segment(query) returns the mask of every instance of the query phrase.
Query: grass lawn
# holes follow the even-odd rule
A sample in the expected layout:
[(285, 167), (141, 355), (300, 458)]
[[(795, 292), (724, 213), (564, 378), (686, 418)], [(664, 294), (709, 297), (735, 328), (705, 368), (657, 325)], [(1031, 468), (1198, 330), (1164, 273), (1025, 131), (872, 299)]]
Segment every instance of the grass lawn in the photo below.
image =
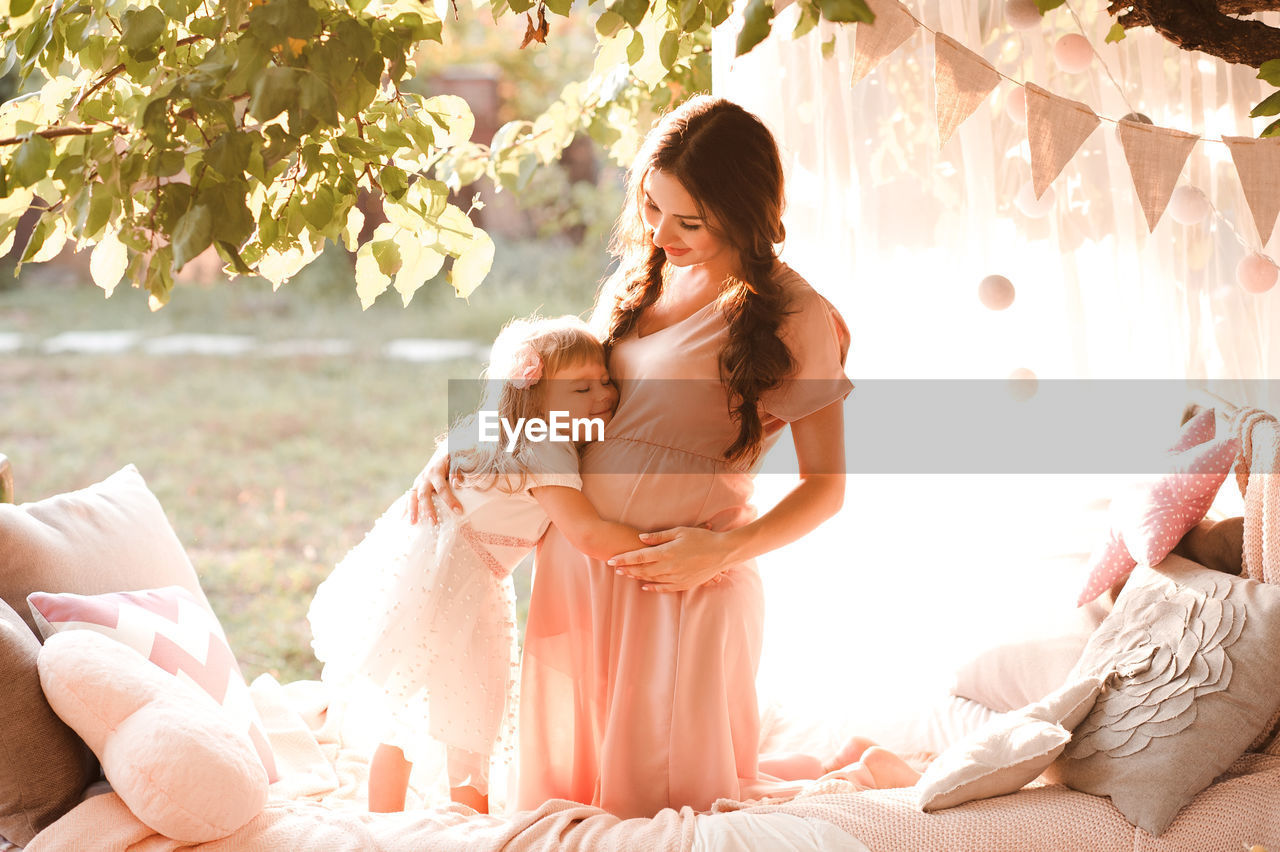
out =
[[(211, 287), (179, 287), (169, 307), (152, 315), (140, 293), (123, 285), (111, 299), (73, 273), (30, 274), (17, 289), (0, 290), (0, 332), (22, 333), (25, 347), (0, 356), (0, 449), (14, 464), (18, 501), (34, 500), (96, 482), (129, 462), (135, 463), (164, 507), (192, 561), (249, 679), (267, 671), (284, 680), (318, 676), (304, 616), (316, 585), (414, 478), (446, 423), (448, 379), (474, 379), (481, 363), (468, 359), (428, 365), (388, 360), (379, 353), (385, 341), (399, 337), (461, 337), (490, 340), (503, 320), (539, 308), (545, 313), (578, 312), (588, 308), (602, 268), (583, 269), (581, 248), (501, 246), (493, 276), (467, 305), (447, 294), (422, 294), (406, 309), (392, 293), (363, 313), (353, 293), (329, 281), (292, 282), (273, 295), (263, 282), (237, 282)], [(353, 342), (352, 354), (340, 356), (157, 356), (137, 350), (113, 355), (47, 354), (38, 341), (67, 330), (136, 330), (146, 336), (179, 332), (252, 334), (262, 339), (339, 338)], [(522, 599), (528, 576), (520, 576)]]

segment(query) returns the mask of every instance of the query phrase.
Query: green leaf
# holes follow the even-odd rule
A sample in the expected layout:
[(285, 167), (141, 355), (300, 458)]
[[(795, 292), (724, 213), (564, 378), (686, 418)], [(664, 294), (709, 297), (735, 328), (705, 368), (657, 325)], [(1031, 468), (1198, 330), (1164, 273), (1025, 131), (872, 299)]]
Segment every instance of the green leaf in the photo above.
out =
[(393, 166), (386, 166), (379, 172), (379, 183), (385, 195), (393, 200), (397, 201), (403, 198), (408, 188), (407, 174), (400, 168)]
[(256, 119), (261, 122), (268, 121), (293, 106), (298, 100), (298, 71), (285, 67), (270, 67), (254, 81), (248, 111)]
[(173, 249), (175, 271), (180, 271), (186, 263), (193, 259), (211, 245), (213, 237), (213, 219), (209, 209), (201, 203), (193, 207), (178, 221), (174, 228), (171, 242)]
[(1257, 78), (1265, 81), (1273, 86), (1280, 87), (1280, 58), (1265, 61), (1260, 67)]
[(1066, 0), (1035, 0), (1038, 9), (1042, 15), (1062, 5)]
[(334, 219), (335, 201), (332, 191), (322, 186), (317, 192), (316, 196), (303, 204), (303, 215), (307, 222), (317, 232), (324, 230)]
[(372, 251), (380, 272), (389, 277), (397, 273), (403, 264), (399, 248), (394, 239), (372, 240)]
[(634, 28), (639, 26), (650, 6), (649, 0), (616, 0), (607, 8), (624, 19), (626, 23)]
[(373, 253), (373, 244), (371, 240), (360, 246), (357, 252), (355, 268), (356, 290), (363, 308), (366, 309), (371, 306), (379, 295), (387, 289), (391, 282), (390, 277), (382, 272)]
[(744, 24), (736, 40), (735, 56), (740, 56), (748, 52), (768, 36), (771, 30), (771, 22), (774, 15), (774, 10), (771, 0), (750, 0), (744, 14)]
[(1273, 93), (1252, 109), (1249, 113), (1250, 117), (1258, 117), (1280, 115), (1280, 90)]
[(17, 18), (26, 15), (34, 5), (34, 0), (11, 0), (9, 7), (9, 11), (8, 15), (13, 18)]
[(229, 262), (239, 275), (252, 275), (253, 271), (244, 260), (241, 256), (235, 245), (223, 240), (219, 240), (215, 242), (215, 247), (220, 255)]
[(185, 165), (185, 154), (181, 151), (171, 151), (160, 152), (153, 157), (148, 165), (152, 174), (159, 177), (169, 177), (180, 173)]
[[(596, 21), (596, 31), (602, 36), (607, 38), (614, 36), (625, 23), (621, 15), (611, 10), (605, 10)], [(692, 2), (697, 2), (697, 0), (692, 0)]]
[(553, 13), (564, 17), (568, 17), (573, 0), (546, 0), (546, 8)]
[(126, 11), (120, 20), (123, 28), (121, 43), (124, 48), (131, 53), (144, 53), (155, 48), (166, 30), (167, 18), (158, 6), (146, 6), (140, 9)]
[(495, 246), (489, 235), (481, 230), (476, 230), (471, 243), (463, 254), (454, 261), (449, 278), (459, 298), (468, 298), (480, 284), (490, 271), (495, 253)]
[(821, 52), (824, 59), (830, 59), (834, 55), (835, 40), (834, 36), (823, 42), (821, 46)]
[(676, 33), (667, 30), (663, 35), (660, 41), (659, 50), (659, 59), (664, 68), (670, 69), (674, 64), (678, 56), (679, 46), (679, 39)]
[(626, 52), (628, 63), (633, 66), (637, 64), (643, 59), (645, 51), (644, 39), (641, 33), (637, 31), (633, 35)]
[(103, 184), (93, 184), (91, 191), (91, 198), (83, 230), (83, 236), (93, 239), (109, 220), (114, 206), (114, 199), (108, 187)]
[(54, 146), (44, 137), (33, 135), (18, 147), (9, 165), (9, 172), (17, 186), (23, 187), (30, 186), (45, 178), (49, 171)]
[(1280, 137), (1280, 120), (1277, 120), (1268, 125), (1260, 134), (1260, 138), (1265, 138)]
[(820, 17), (817, 7), (811, 3), (803, 2), (801, 5), (801, 11), (795, 28), (792, 34), (792, 38), (799, 38), (805, 35), (815, 27), (819, 21)]
[(853, 23), (874, 23), (875, 16), (868, 6), (865, 0), (819, 0), (819, 7), (822, 17), (832, 22)]
[(1120, 23), (1116, 21), (1111, 27), (1105, 39), (1105, 43), (1113, 43), (1121, 41), (1126, 37), (1126, 28)]
[(106, 295), (109, 297), (123, 276), (128, 264), (127, 250), (114, 230), (108, 230), (101, 240), (96, 244), (91, 254), (90, 267), (91, 276), (95, 284), (105, 291)]
[(333, 92), (328, 85), (313, 74), (306, 74), (301, 77), (300, 90), (300, 106), (319, 121), (331, 126), (336, 126), (340, 122), (337, 106), (337, 100)]

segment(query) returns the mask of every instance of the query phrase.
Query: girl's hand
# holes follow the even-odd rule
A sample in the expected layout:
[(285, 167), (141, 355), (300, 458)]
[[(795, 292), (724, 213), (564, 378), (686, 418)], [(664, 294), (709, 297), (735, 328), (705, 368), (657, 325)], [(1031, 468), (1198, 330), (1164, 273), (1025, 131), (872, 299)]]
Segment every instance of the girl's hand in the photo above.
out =
[(711, 581), (718, 582), (722, 574), (733, 562), (723, 533), (709, 530), (702, 527), (679, 527), (651, 533), (643, 533), (640, 537), (649, 547), (620, 554), (610, 559), (607, 564), (617, 569), (617, 573), (645, 582), (642, 590), (673, 592), (684, 591)]
[(463, 510), (449, 483), (450, 458), (448, 452), (442, 446), (437, 448), (428, 463), (415, 479), (413, 487), (408, 493), (407, 514), (411, 524), (417, 524), (425, 517), (433, 525), (438, 523), (433, 497), (438, 497), (454, 512), (460, 514)]

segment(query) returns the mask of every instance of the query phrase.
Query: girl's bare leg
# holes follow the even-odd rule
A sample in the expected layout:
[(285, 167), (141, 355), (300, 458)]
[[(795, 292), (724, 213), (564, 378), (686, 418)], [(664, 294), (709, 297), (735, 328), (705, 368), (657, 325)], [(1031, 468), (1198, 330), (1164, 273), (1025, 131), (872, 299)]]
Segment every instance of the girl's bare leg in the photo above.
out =
[(370, 762), (368, 805), (370, 812), (395, 812), (404, 810), (405, 801), (412, 764), (406, 760), (403, 752), (400, 748), (386, 744), (379, 744)]
[(771, 753), (759, 756), (758, 766), (760, 773), (783, 780), (792, 781), (815, 779), (821, 777), (827, 770), (819, 759), (811, 755), (800, 753)]
[(837, 755), (825, 765), (824, 772), (837, 770), (860, 761), (864, 753), (869, 749), (877, 746), (874, 741), (865, 737), (855, 736), (849, 739)]
[(897, 788), (914, 786), (921, 775), (895, 753), (878, 746), (872, 746), (862, 753), (860, 761), (830, 774), (834, 777), (840, 777), (862, 786), (877, 789)]
[(466, 805), (479, 813), (488, 814), (488, 796), (479, 792), (476, 788), (468, 786), (450, 787), (450, 798), (454, 802)]

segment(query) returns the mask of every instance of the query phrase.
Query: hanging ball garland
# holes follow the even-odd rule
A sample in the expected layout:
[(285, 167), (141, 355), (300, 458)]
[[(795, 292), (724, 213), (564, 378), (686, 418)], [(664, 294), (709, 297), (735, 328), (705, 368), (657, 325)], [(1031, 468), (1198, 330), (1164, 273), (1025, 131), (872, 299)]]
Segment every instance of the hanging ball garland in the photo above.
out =
[(1005, 7), (1005, 13), (1006, 19), (1010, 26), (1017, 30), (1029, 30), (1039, 27), (1042, 22), (1042, 17), (1035, 0), (1007, 0)]
[(1013, 302), (1015, 298), (1015, 288), (1009, 279), (1001, 275), (989, 275), (980, 282), (978, 295), (980, 300), (985, 307), (993, 311), (1001, 311), (1007, 309)]
[(1238, 264), (1236, 270), (1236, 279), (1241, 288), (1252, 294), (1261, 294), (1271, 289), (1276, 283), (1280, 270), (1271, 260), (1259, 253), (1252, 253), (1241, 260)]
[(1079, 73), (1088, 69), (1092, 63), (1093, 53), (1091, 45), (1084, 36), (1072, 33), (1062, 36), (1055, 44), (1053, 50), (1054, 60), (1060, 69), (1068, 73)]
[(1010, 93), (1005, 103), (1005, 111), (1008, 117), (1018, 125), (1023, 125), (1027, 124), (1026, 105), (1026, 96), (1025, 89), (1021, 86), (1016, 86)]
[[(1130, 112), (1122, 117), (1119, 121), (1125, 121), (1138, 123), (1146, 125), (1154, 125), (1153, 120), (1144, 114), (1137, 112)], [(1118, 122), (1115, 129), (1116, 139), (1123, 144), (1120, 134), (1120, 126)]]
[(1038, 391), (1038, 378), (1034, 372), (1027, 368), (1017, 368), (1009, 373), (1007, 380), (1008, 390), (1011, 397), (1020, 402), (1024, 402), (1032, 398)]
[(1193, 225), (1202, 222), (1209, 214), (1211, 207), (1203, 192), (1199, 188), (1189, 185), (1182, 185), (1175, 188), (1171, 195), (1168, 210), (1171, 217), (1177, 222), (1183, 225)]
[(1019, 211), (1029, 218), (1037, 219), (1045, 217), (1055, 208), (1056, 194), (1052, 186), (1048, 187), (1039, 199), (1035, 198), (1033, 181), (1028, 180), (1022, 186), (1014, 202)]

